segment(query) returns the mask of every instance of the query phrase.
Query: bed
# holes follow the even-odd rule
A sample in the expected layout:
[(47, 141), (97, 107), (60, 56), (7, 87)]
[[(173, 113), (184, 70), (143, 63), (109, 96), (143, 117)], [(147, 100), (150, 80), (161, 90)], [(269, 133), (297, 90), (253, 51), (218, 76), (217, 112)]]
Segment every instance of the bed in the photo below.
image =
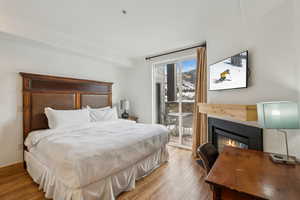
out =
[(169, 140), (169, 132), (165, 127), (158, 125), (140, 124), (133, 121), (119, 119), (111, 121), (103, 121), (92, 123), (80, 123), (73, 126), (59, 129), (49, 129), (44, 111), (46, 107), (63, 110), (74, 110), (89, 106), (95, 108), (100, 108), (112, 106), (112, 83), (76, 79), (41, 75), (35, 74), (21, 73), (23, 80), (23, 104), (24, 156), (24, 165), (32, 178), (45, 193), (45, 197), (57, 200), (114, 200), (120, 193), (134, 189), (136, 181), (148, 175), (167, 161), (169, 156), (166, 146)]

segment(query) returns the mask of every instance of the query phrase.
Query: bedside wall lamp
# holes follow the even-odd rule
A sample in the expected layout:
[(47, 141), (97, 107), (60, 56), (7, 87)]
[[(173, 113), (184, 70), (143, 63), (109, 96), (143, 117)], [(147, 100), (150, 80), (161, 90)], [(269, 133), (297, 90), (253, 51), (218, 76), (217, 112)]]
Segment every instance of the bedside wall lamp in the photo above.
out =
[(128, 110), (129, 112), (130, 106), (130, 102), (127, 100), (121, 100), (120, 103), (121, 110), (123, 110), (123, 112), (121, 116), (123, 119), (128, 119), (129, 115)]

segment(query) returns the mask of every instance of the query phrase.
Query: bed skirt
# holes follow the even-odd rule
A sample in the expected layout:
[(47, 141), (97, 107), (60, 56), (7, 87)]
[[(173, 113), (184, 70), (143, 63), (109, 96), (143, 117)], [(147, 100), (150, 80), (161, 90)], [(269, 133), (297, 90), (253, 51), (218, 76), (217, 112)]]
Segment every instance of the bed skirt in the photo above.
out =
[(164, 163), (168, 161), (169, 156), (168, 151), (166, 146), (164, 146), (154, 153), (130, 167), (117, 173), (95, 182), (80, 188), (70, 188), (62, 183), (59, 178), (54, 175), (48, 167), (44, 165), (34, 157), (34, 155), (28, 152), (25, 152), (25, 159), (27, 166), (27, 170), (30, 175), (34, 181), (39, 185), (39, 189), (45, 191), (45, 198), (51, 198), (54, 200), (115, 200), (116, 196), (125, 191), (129, 191), (135, 188), (135, 182), (140, 179), (150, 174), (154, 170), (159, 167)]

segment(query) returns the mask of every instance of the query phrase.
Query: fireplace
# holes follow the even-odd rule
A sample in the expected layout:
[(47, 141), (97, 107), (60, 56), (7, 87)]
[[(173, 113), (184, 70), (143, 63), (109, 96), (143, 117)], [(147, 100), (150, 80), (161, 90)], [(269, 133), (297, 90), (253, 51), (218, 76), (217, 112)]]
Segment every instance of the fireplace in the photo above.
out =
[(242, 124), (233, 122), (210, 117), (208, 120), (208, 136), (209, 142), (213, 144), (217, 148), (220, 153), (225, 146), (232, 146), (240, 148), (258, 150), (263, 151), (263, 129), (257, 127), (249, 126)]

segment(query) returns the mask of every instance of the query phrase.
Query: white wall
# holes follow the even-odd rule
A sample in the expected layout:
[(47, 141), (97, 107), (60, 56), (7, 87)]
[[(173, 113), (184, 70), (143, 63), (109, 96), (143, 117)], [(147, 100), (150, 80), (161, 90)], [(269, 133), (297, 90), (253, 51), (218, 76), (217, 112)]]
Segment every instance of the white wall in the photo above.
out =
[[(257, 101), (276, 100), (295, 100), (297, 97), (296, 78), (295, 69), (296, 59), (294, 31), (293, 3), (285, 3), (279, 5), (274, 9), (266, 13), (258, 13), (254, 10), (245, 11), (240, 15), (236, 13), (237, 16), (229, 16), (227, 20), (226, 26), (216, 26), (211, 29), (207, 35), (208, 39), (208, 63), (212, 63), (246, 49), (249, 49), (251, 74), (250, 81), (250, 87), (247, 89), (209, 92), (209, 102), (214, 103), (256, 103)], [(239, 94), (243, 94), (244, 98), (239, 98)]]
[(32, 41), (26, 40), (5, 34), (0, 33), (0, 114), (0, 167), (6, 165), (22, 161), (22, 144), (23, 140), (22, 135), (22, 84), (19, 72), (27, 72), (62, 76), (94, 80), (114, 82), (113, 89), (113, 103), (117, 103), (122, 96), (122, 91), (121, 86), (124, 79), (122, 75), (124, 70), (107, 62), (96, 60), (66, 51), (58, 49)]
[(132, 69), (128, 69), (128, 71), (124, 74), (127, 78), (126, 88), (125, 92), (126, 96), (125, 97), (130, 100), (130, 113), (128, 114), (134, 115), (139, 117), (139, 122), (151, 123), (152, 121), (152, 69), (150, 63), (145, 63), (143, 59), (139, 60), (136, 60), (135, 63), (136, 66), (143, 66), (141, 67), (136, 67)]
[[(299, 55), (296, 51), (298, 47), (296, 45), (300, 40), (295, 34), (295, 30), (298, 25), (294, 14), (296, 10), (293, 1), (282, 1), (277, 4), (271, 9), (272, 5), (266, 10), (261, 10), (253, 4), (244, 2), (244, 6), (240, 14), (232, 15), (224, 19), (227, 21), (226, 26), (215, 26), (207, 33), (208, 41), (208, 63), (212, 63), (222, 58), (230, 56), (248, 48), (250, 56), (250, 67), (251, 71), (250, 84), (249, 89), (242, 89), (223, 91), (212, 91), (208, 93), (208, 103), (215, 103), (254, 104), (263, 101), (268, 101), (285, 100), (298, 101), (299, 92), (297, 70), (299, 66), (297, 64)], [(270, 152), (285, 153), (283, 140), (283, 136), (272, 130), (264, 130), (264, 150)], [(300, 158), (300, 130), (289, 131), (289, 140), (290, 150), (292, 154)], [(257, 2), (253, 2), (258, 6), (264, 6)], [(245, 8), (252, 8), (247, 10)]]
[(140, 58), (133, 60), (133, 64), (135, 67), (127, 69), (126, 73), (127, 81), (127, 87), (125, 92), (126, 98), (130, 99), (131, 106), (130, 113), (139, 117), (139, 121), (145, 123), (152, 123), (153, 119), (152, 118), (152, 107), (156, 105), (152, 105), (152, 97), (153, 99), (152, 92), (153, 88), (152, 81), (152, 67), (158, 63), (172, 60), (177, 59), (189, 57), (193, 56), (196, 57), (196, 52), (193, 50), (183, 52), (170, 55), (168, 55), (146, 61), (145, 58)]
[[(247, 49), (249, 52), (251, 75), (249, 88), (224, 91), (216, 91), (208, 93), (208, 103), (255, 104), (262, 101), (289, 100), (299, 101), (299, 90), (300, 82), (298, 78), (300, 74), (299, 65), (299, 42), (300, 44), (299, 31), (299, 14), (296, 14), (300, 4), (296, 1), (275, 0), (261, 1), (257, 0), (251, 1), (233, 1), (226, 1), (229, 7), (223, 7), (217, 3), (213, 6), (215, 20), (207, 27), (205, 38), (199, 38), (199, 41), (207, 40), (208, 50), (208, 64), (213, 63), (221, 59), (235, 54)], [(131, 79), (129, 87), (135, 90), (127, 93), (133, 104), (137, 105), (132, 111), (145, 122), (151, 122), (151, 109), (149, 108), (151, 104), (151, 77), (151, 70), (149, 65), (144, 61), (140, 61), (130, 73)], [(264, 147), (265, 151), (274, 152), (284, 152), (284, 146), (282, 142), (282, 135), (274, 133), (274, 131), (266, 130), (264, 136)], [(295, 131), (290, 131), (289, 138), (290, 150), (292, 154), (300, 158), (300, 130)], [(141, 91), (141, 96), (134, 92), (134, 91)]]
[(295, 1), (294, 4), (294, 23), (295, 27), (294, 34), (295, 41), (294, 42), (296, 57), (297, 58), (296, 65), (296, 70), (297, 70), (296, 74), (298, 82), (297, 86), (298, 92), (298, 99), (300, 103), (300, 100), (300, 65), (300, 41), (299, 37), (300, 33), (300, 22), (299, 24), (300, 14), (299, 10), (300, 6), (300, 2), (299, 1)]
[[(287, 100), (300, 101), (300, 43), (300, 3), (296, 0), (228, 0), (223, 2), (215, 0), (202, 0), (203, 10), (199, 9), (200, 14), (199, 24), (193, 25), (200, 28), (192, 31), (186, 30), (191, 40), (186, 40), (184, 45), (192, 40), (196, 42), (207, 41), (208, 49), (208, 64), (242, 51), (248, 48), (250, 55), (250, 67), (252, 72), (249, 89), (208, 92), (209, 103), (225, 103), (254, 104), (259, 101), (278, 100)], [(22, 160), (22, 150), (17, 148), (22, 142), (22, 117), (21, 78), (17, 73), (21, 71), (65, 76), (114, 82), (113, 91), (113, 102), (117, 102), (124, 96), (131, 100), (132, 113), (138, 116), (141, 122), (152, 123), (152, 83), (151, 64), (145, 62), (143, 58), (135, 60), (135, 69), (120, 69), (114, 64), (100, 60), (100, 56), (89, 57), (45, 45), (32, 41), (23, 39), (0, 33), (0, 91), (2, 95), (0, 99), (0, 166), (20, 161)], [(272, 134), (272, 131), (265, 131), (265, 151), (283, 152), (283, 146), (280, 134)], [(300, 157), (300, 131), (290, 131), (289, 138), (291, 153)], [(196, 41), (194, 36), (199, 34), (199, 38)], [(166, 49), (163, 45), (160, 49)]]

